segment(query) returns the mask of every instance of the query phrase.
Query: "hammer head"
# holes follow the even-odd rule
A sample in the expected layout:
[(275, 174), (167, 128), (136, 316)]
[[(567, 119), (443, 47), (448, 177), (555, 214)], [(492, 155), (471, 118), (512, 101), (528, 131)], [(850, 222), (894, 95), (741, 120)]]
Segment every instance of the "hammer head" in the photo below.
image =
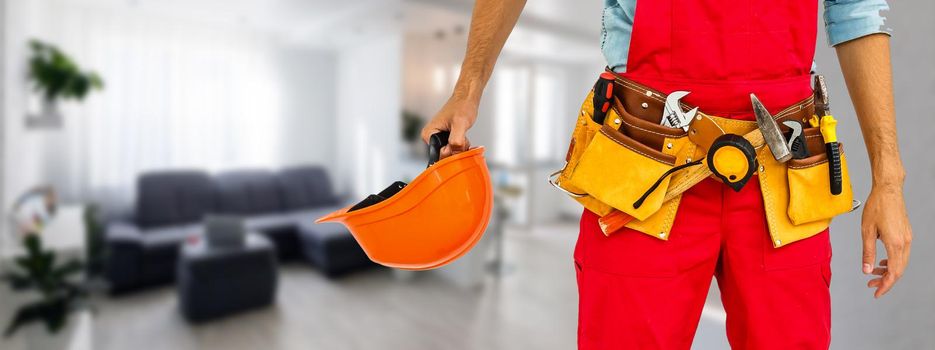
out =
[(758, 127), (763, 136), (764, 141), (777, 161), (783, 163), (792, 158), (792, 153), (777, 123), (765, 107), (755, 95), (751, 94), (751, 100)]

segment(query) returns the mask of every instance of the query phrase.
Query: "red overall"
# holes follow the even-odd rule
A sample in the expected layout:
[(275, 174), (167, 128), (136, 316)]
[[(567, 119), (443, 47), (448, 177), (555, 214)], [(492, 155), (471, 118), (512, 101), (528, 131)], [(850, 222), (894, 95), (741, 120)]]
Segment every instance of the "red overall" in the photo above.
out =
[[(684, 193), (668, 242), (625, 228), (606, 237), (597, 225), (597, 215), (585, 210), (575, 254), (580, 301), (578, 342), (580, 349), (690, 349), (712, 276), (716, 277), (727, 316), (727, 337), (733, 349), (828, 349), (830, 342), (830, 244), (828, 232), (779, 248), (771, 246), (758, 180), (752, 178), (739, 193), (710, 178)], [(773, 114), (811, 95), (809, 80), (817, 29), (817, 0), (639, 0), (637, 5), (626, 77), (666, 93), (680, 89), (692, 92), (683, 101), (700, 107), (707, 114), (753, 120), (749, 94), (754, 92)]]

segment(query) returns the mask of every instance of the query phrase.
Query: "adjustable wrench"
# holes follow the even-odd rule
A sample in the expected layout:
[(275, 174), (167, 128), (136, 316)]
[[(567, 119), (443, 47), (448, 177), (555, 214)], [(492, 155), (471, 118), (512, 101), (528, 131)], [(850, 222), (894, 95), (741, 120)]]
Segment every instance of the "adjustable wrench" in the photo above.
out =
[(695, 116), (699, 108), (696, 107), (686, 112), (681, 109), (680, 100), (691, 92), (684, 91), (675, 91), (667, 95), (663, 113), (662, 124), (664, 126), (675, 128), (680, 128), (687, 132), (691, 121)]
[(788, 145), (794, 159), (801, 159), (806, 158), (810, 155), (806, 143), (803, 133), (803, 127), (800, 122), (792, 120), (787, 120), (782, 123), (791, 129), (791, 135), (788, 139)]

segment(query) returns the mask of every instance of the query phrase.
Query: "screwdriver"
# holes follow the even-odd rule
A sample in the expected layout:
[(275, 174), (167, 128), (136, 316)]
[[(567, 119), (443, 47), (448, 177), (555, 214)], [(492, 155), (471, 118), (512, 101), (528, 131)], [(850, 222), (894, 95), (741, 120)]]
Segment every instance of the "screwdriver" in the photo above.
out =
[(822, 75), (815, 75), (814, 80), (815, 102), (815, 113), (808, 122), (813, 127), (819, 127), (824, 141), (829, 165), (830, 189), (832, 195), (839, 195), (842, 191), (842, 186), (843, 178), (839, 143), (837, 142), (836, 129), (837, 122), (831, 114), (827, 86)]
[(836, 134), (836, 126), (837, 122), (832, 115), (826, 115), (820, 118), (820, 131), (824, 140), (829, 164), (830, 188), (832, 195), (839, 195), (842, 191), (842, 168), (840, 150), (840, 145), (837, 141)]

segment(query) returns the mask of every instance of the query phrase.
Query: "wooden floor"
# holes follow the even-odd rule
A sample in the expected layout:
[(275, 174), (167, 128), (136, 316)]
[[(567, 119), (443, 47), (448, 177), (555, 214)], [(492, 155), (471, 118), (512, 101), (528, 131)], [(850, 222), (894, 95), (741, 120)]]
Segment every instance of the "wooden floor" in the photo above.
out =
[[(483, 287), (467, 290), (455, 286), (436, 274), (421, 274), (408, 281), (396, 279), (388, 270), (374, 270), (333, 281), (324, 278), (315, 270), (301, 263), (280, 267), (281, 281), (277, 304), (273, 307), (197, 326), (188, 325), (179, 315), (173, 287), (167, 287), (116, 299), (99, 296), (93, 324), (94, 349), (148, 349), (309, 349), (454, 350), (575, 349), (577, 291), (571, 259), (577, 225), (558, 225), (527, 230), (512, 230), (507, 236), (506, 253), (509, 271), (500, 281), (489, 277)], [(833, 235), (837, 249), (835, 253), (835, 279), (832, 294), (836, 304), (834, 349), (931, 349), (935, 339), (931, 324), (935, 303), (931, 302), (933, 280), (919, 277), (905, 279), (886, 299), (872, 300), (864, 286), (866, 278), (852, 267), (860, 257), (850, 235)], [(727, 349), (723, 322), (725, 317), (717, 289), (713, 287), (709, 293), (692, 349)], [(0, 315), (4, 320), (11, 315), (13, 304), (6, 288), (0, 288)], [(22, 349), (15, 338), (0, 338), (0, 349)], [(852, 220), (837, 232), (859, 232), (859, 220)]]
[[(199, 325), (190, 325), (179, 316), (174, 288), (167, 287), (120, 298), (100, 297), (94, 324), (94, 347), (101, 350), (146, 349), (232, 349), (423, 350), (574, 349), (576, 344), (577, 314), (577, 293), (572, 258), (578, 224), (509, 231), (505, 243), (506, 271), (500, 279), (489, 275), (481, 287), (463, 289), (432, 273), (418, 273), (410, 280), (401, 280), (389, 270), (376, 269), (330, 281), (306, 264), (291, 264), (280, 267), (280, 288), (275, 306)], [(693, 349), (727, 349), (723, 325), (724, 318), (715, 287), (709, 296)]]
[(511, 234), (507, 241), (508, 271), (502, 279), (488, 278), (482, 287), (464, 289), (430, 273), (417, 274), (410, 280), (400, 280), (387, 270), (375, 269), (336, 280), (328, 280), (312, 268), (300, 263), (282, 266), (278, 300), (275, 306), (200, 325), (189, 325), (179, 315), (173, 287), (167, 287), (119, 298), (100, 298), (94, 324), (94, 339), (97, 349), (327, 349), (405, 349), (409, 350), (476, 349), (571, 349), (575, 347), (577, 294), (571, 258), (576, 230), (574, 226), (561, 226), (542, 231)]

